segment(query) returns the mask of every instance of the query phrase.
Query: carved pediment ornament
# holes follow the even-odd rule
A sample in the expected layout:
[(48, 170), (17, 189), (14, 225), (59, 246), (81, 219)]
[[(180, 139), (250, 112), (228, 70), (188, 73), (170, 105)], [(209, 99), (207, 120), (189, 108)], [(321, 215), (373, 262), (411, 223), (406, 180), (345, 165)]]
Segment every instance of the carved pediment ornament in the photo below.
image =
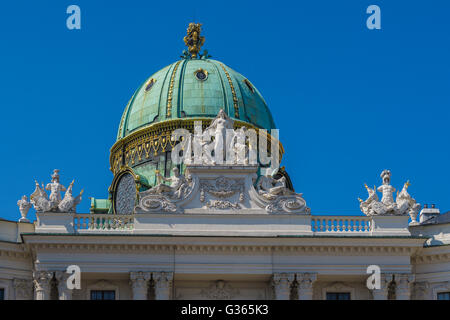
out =
[(238, 192), (240, 193), (240, 200), (243, 196), (244, 188), (244, 180), (226, 178), (222, 175), (214, 180), (201, 180), (200, 185), (201, 192), (206, 192), (215, 197), (224, 199), (225, 198), (230, 198)]
[[(242, 179), (233, 179), (222, 176), (219, 176), (218, 178), (211, 180), (200, 180), (200, 202), (205, 202), (206, 198), (205, 193), (209, 194), (209, 195), (220, 199), (210, 199), (206, 204), (207, 208), (212, 209), (217, 209), (224, 210), (229, 209), (236, 210), (241, 209), (240, 203), (244, 201), (244, 194), (245, 184)], [(230, 198), (237, 194), (239, 192), (238, 202), (230, 201)]]
[(201, 292), (201, 295), (206, 298), (213, 300), (229, 300), (236, 296), (238, 293), (239, 295), (239, 290), (234, 288), (228, 283), (222, 280), (219, 280), (214, 283), (210, 285), (207, 289), (203, 289)]

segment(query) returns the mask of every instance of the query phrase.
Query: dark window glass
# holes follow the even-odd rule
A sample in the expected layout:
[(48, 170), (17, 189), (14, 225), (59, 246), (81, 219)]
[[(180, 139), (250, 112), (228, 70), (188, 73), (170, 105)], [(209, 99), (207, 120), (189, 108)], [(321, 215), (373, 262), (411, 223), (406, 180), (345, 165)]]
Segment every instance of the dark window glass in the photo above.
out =
[(437, 299), (440, 300), (450, 300), (450, 292), (442, 292), (437, 294)]
[(157, 80), (152, 79), (148, 81), (146, 85), (145, 90), (147, 92), (151, 89), (156, 81)]
[(254, 88), (253, 87), (249, 81), (250, 80), (245, 79), (244, 82), (252, 93), (254, 92)]
[(326, 295), (326, 300), (350, 300), (350, 293), (346, 292), (327, 292)]
[(115, 291), (113, 290), (91, 290), (91, 300), (115, 300)]
[(195, 74), (196, 78), (201, 81), (206, 80), (207, 76), (207, 72), (203, 70), (198, 70)]
[(5, 289), (1, 288), (0, 289), (0, 300), (5, 300)]

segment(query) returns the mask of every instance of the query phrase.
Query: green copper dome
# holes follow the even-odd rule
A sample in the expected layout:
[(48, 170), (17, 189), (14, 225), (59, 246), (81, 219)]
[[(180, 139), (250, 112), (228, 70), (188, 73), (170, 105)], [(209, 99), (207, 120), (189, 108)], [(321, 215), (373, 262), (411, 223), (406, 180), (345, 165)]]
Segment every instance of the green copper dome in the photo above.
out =
[(218, 61), (209, 59), (183, 59), (172, 64), (155, 73), (141, 85), (130, 100), (122, 116), (117, 137), (117, 141), (142, 128), (155, 123), (183, 118), (215, 118), (220, 109), (224, 109), (231, 118), (249, 123), (259, 128), (270, 130), (275, 127), (274, 121), (265, 101), (257, 89), (242, 75)]

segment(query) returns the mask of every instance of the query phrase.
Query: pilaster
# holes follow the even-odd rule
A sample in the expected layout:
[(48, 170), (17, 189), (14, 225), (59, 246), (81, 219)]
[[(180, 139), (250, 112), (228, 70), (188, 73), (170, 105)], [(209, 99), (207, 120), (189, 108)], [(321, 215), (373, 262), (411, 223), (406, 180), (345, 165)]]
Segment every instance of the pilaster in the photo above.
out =
[(410, 300), (411, 296), (411, 288), (414, 282), (415, 278), (413, 274), (397, 274), (395, 275), (396, 287), (396, 296), (397, 300)]
[(35, 291), (35, 300), (49, 300), (50, 298), (50, 283), (53, 277), (53, 273), (52, 272), (44, 271), (37, 271), (33, 272), (33, 280)]
[(289, 300), (290, 298), (290, 294), (292, 282), (294, 281), (295, 275), (294, 273), (274, 273), (272, 279), (272, 285), (274, 289), (275, 295), (275, 299), (278, 300)]
[(30, 279), (14, 279), (13, 281), (13, 285), (15, 292), (15, 299), (18, 300), (33, 300), (33, 281)]
[(317, 279), (317, 273), (297, 273), (296, 275), (297, 285), (297, 289), (298, 299), (301, 300), (312, 300), (313, 296), (313, 284)]
[(155, 286), (155, 296), (156, 300), (169, 300), (171, 295), (172, 286), (173, 280), (173, 273), (171, 272), (154, 272), (153, 271), (152, 276)]
[(130, 272), (130, 282), (132, 290), (132, 294), (133, 300), (147, 300), (148, 290), (148, 286), (151, 275), (149, 272)]

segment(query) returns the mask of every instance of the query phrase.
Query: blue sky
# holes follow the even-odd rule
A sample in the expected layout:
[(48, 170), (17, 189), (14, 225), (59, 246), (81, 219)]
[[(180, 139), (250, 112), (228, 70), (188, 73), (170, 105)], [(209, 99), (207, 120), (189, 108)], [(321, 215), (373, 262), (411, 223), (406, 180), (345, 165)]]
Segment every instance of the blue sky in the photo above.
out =
[[(362, 183), (379, 184), (382, 169), (391, 169), (393, 186), (400, 189), (407, 178), (411, 180), (410, 194), (422, 203), (434, 203), (443, 211), (450, 211), (450, 130), (450, 23), (448, 19), (450, 5), (449, 1), (199, 1), (72, 1), (10, 1), (2, 3), (0, 15), (0, 98), (2, 117), (2, 142), (0, 198), (0, 217), (15, 220), (20, 217), (16, 202), (23, 194), (30, 195), (34, 189), (34, 179), (47, 183), (54, 168), (60, 169), (62, 182), (66, 186), (75, 178), (74, 192), (86, 189), (78, 212), (89, 212), (89, 196), (104, 198), (113, 177), (109, 169), (109, 149), (115, 143), (116, 132), (123, 109), (136, 88), (154, 72), (177, 60), (184, 47), (182, 40), (187, 24), (195, 19), (204, 24), (205, 46), (211, 55), (247, 77), (257, 86), (271, 109), (286, 152), (283, 163), (290, 174), (297, 192), (302, 192), (313, 214), (360, 214), (357, 197), (367, 197)], [(80, 5), (82, 18), (81, 30), (67, 30), (66, 25), (66, 8), (72, 4)], [(381, 8), (381, 30), (368, 30), (366, 8), (374, 3)]]

